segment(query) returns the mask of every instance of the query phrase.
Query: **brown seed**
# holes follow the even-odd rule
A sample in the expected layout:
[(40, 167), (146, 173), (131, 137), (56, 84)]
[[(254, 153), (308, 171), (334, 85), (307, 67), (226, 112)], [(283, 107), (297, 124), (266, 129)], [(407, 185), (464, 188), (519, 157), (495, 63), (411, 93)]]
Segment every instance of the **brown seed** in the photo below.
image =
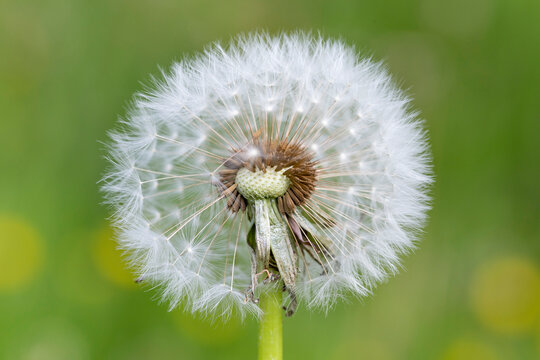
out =
[[(247, 204), (247, 200), (233, 188), (238, 170), (244, 167), (251, 171), (260, 170), (265, 172), (268, 167), (278, 170), (287, 169), (284, 173), (291, 182), (290, 188), (283, 197), (278, 198), (278, 208), (280, 212), (290, 214), (294, 211), (296, 206), (300, 206), (310, 197), (314, 190), (317, 178), (316, 163), (313, 159), (313, 155), (300, 143), (290, 143), (281, 139), (273, 140), (263, 140), (269, 137), (264, 136), (262, 128), (254, 131), (250, 146), (245, 146), (240, 149), (231, 149), (232, 155), (223, 163), (223, 169), (219, 173), (221, 184), (213, 184), (220, 189), (221, 193), (228, 198), (227, 205), (234, 213), (240, 210), (245, 211)], [(259, 155), (254, 157), (248, 154), (247, 148), (251, 149), (256, 148)]]
[(278, 209), (282, 214), (285, 213), (283, 201), (283, 197), (280, 197), (277, 199)]

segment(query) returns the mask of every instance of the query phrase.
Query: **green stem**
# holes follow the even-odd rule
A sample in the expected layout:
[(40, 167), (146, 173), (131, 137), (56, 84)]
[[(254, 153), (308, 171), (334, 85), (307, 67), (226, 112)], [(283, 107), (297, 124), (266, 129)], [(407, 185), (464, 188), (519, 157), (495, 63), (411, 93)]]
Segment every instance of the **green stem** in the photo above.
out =
[(282, 360), (282, 304), (282, 292), (278, 287), (278, 289), (261, 294), (259, 301), (263, 312), (263, 316), (260, 323), (259, 336), (259, 351), (258, 360)]

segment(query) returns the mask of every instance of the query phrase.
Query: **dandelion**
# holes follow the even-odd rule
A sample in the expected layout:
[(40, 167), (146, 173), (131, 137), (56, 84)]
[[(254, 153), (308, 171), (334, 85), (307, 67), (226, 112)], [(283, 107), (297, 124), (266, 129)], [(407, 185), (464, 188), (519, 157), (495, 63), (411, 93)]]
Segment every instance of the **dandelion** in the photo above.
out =
[(359, 60), (354, 50), (340, 42), (304, 34), (272, 36), (258, 34), (238, 38), (229, 46), (213, 45), (197, 58), (176, 63), (152, 91), (135, 96), (133, 107), (121, 130), (113, 133), (110, 158), (113, 167), (104, 180), (104, 189), (115, 210), (113, 218), (119, 233), (119, 243), (128, 253), (141, 281), (159, 285), (171, 308), (179, 306), (194, 312), (216, 315), (262, 313), (257, 300), (273, 293), (275, 303), (292, 315), (299, 304), (326, 311), (339, 299), (347, 295), (366, 296), (379, 283), (398, 270), (400, 256), (412, 248), (416, 231), (424, 220), (428, 199), (425, 189), (430, 182), (428, 149), (421, 123), (409, 108), (409, 100), (396, 88), (382, 66), (368, 59)]

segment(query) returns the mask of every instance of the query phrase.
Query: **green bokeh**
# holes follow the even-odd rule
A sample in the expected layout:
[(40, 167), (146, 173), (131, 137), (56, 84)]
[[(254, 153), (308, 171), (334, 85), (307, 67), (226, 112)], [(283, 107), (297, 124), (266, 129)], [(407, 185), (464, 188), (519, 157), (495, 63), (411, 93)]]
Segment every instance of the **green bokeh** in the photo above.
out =
[(536, 0), (415, 0), (411, 1), (231, 0), (167, 0), (23, 1), (5, 0), (0, 5), (0, 225), (0, 359), (251, 359), (256, 352), (256, 323), (209, 324), (153, 302), (153, 294), (130, 284), (128, 275), (119, 271), (117, 255), (104, 244), (106, 212), (96, 185), (106, 164), (101, 143), (124, 111), (132, 94), (174, 61), (202, 49), (209, 41), (226, 40), (235, 33), (261, 29), (274, 33), (281, 30), (310, 29), (341, 38), (364, 53), (385, 61), (399, 83), (413, 96), (430, 132), (436, 177), (430, 221), (419, 249), (404, 260), (405, 271), (377, 289), (373, 297), (340, 305), (326, 316), (301, 310), (284, 324), (286, 359), (536, 359), (540, 357), (540, 105), (540, 2)]

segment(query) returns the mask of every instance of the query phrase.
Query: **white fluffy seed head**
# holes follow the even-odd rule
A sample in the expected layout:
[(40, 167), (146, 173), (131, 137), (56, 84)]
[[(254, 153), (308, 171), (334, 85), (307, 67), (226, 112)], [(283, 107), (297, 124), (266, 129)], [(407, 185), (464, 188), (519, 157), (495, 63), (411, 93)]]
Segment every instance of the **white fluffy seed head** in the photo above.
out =
[[(236, 38), (227, 49), (216, 43), (195, 59), (175, 64), (151, 92), (136, 95), (133, 107), (121, 129), (112, 134), (111, 169), (104, 179), (106, 197), (114, 209), (114, 220), (119, 232), (119, 243), (129, 254), (138, 277), (151, 284), (159, 284), (171, 307), (181, 306), (186, 310), (216, 314), (230, 314), (235, 308), (240, 314), (261, 312), (255, 304), (243, 301), (251, 278), (250, 253), (246, 239), (251, 223), (244, 211), (233, 213), (227, 209), (227, 198), (217, 176), (232, 148), (248, 149), (256, 131), (265, 140), (279, 139), (299, 143), (312, 152), (316, 163), (317, 182), (309, 199), (295, 210), (294, 219), (332, 251), (323, 255), (324, 269), (312, 257), (299, 255), (297, 289), (300, 302), (310, 307), (326, 310), (345, 294), (368, 295), (376, 284), (398, 269), (400, 256), (411, 249), (428, 207), (427, 187), (431, 181), (428, 148), (425, 134), (415, 113), (409, 110), (408, 99), (396, 88), (381, 64), (357, 57), (355, 51), (341, 42), (304, 34), (270, 36), (263, 33)], [(278, 179), (275, 192), (280, 192), (284, 183)]]

